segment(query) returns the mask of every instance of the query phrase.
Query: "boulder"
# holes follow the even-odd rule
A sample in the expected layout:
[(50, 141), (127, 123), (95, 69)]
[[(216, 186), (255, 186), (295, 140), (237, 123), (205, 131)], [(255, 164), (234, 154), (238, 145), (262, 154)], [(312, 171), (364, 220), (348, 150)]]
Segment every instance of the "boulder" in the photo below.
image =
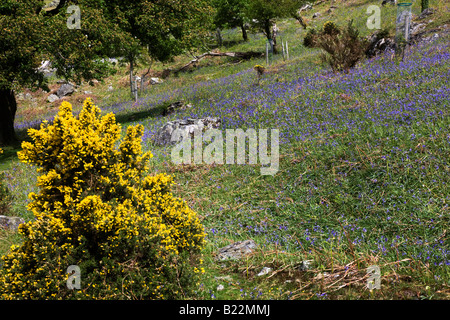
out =
[(45, 11), (50, 11), (56, 9), (60, 3), (60, 0), (54, 0), (49, 3), (48, 3), (42, 7)]
[(303, 11), (312, 10), (312, 8), (313, 8), (311, 4), (305, 4), (304, 6), (300, 8), (298, 12), (299, 12), (299, 13)]
[(267, 267), (263, 267), (263, 269), (256, 275), (258, 276), (262, 276), (267, 274), (271, 272), (272, 272), (272, 268)]
[(434, 9), (432, 8), (428, 8), (424, 10), (418, 17), (419, 20), (423, 19), (428, 16), (434, 13)]
[(0, 215), (0, 226), (7, 229), (15, 231), (17, 230), (20, 224), (25, 223), (24, 219), (19, 217), (9, 216)]
[(306, 271), (310, 269), (312, 264), (313, 260), (303, 260), (305, 261), (301, 261), (298, 265), (294, 266), (300, 271)]
[(62, 84), (60, 88), (58, 90), (56, 94), (59, 98), (63, 98), (64, 97), (72, 94), (75, 90), (73, 85), (71, 84), (65, 83), (67, 84)]
[(166, 145), (171, 145), (176, 144), (182, 140), (182, 138), (178, 141), (171, 141), (171, 138), (174, 131), (177, 130), (187, 131), (189, 136), (193, 137), (195, 131), (199, 130), (204, 131), (208, 129), (215, 129), (221, 126), (221, 119), (217, 118), (208, 117), (203, 119), (190, 119), (170, 121), (168, 122), (162, 127), (157, 131), (154, 137), (154, 143), (161, 146)]
[(164, 82), (162, 79), (155, 77), (151, 77), (149, 82), (151, 85), (160, 84)]
[(411, 25), (411, 33), (412, 35), (416, 34), (421, 31), (426, 27), (426, 24), (424, 23), (418, 23), (412, 22)]
[(51, 62), (48, 60), (44, 60), (46, 61), (42, 61), (40, 67), (38, 67), (37, 71), (43, 73), (44, 77), (47, 77), (45, 78), (52, 76), (56, 72), (56, 68), (52, 68), (51, 66), (52, 66)]
[(244, 240), (246, 241), (241, 241), (233, 243), (222, 248), (218, 251), (217, 259), (221, 261), (226, 260), (236, 260), (254, 252), (257, 247), (256, 243), (252, 240)]
[(384, 34), (379, 32), (377, 32), (373, 34), (368, 38), (369, 44), (365, 53), (368, 58), (371, 58), (384, 52), (387, 50), (394, 50), (395, 48), (395, 41)]
[(185, 110), (192, 107), (192, 105), (190, 104), (185, 104), (181, 101), (177, 101), (177, 102), (172, 103), (168, 106), (166, 108), (163, 113), (164, 116), (171, 114), (179, 110)]
[(57, 95), (53, 94), (51, 94), (47, 97), (47, 101), (51, 103), (52, 103), (60, 99)]

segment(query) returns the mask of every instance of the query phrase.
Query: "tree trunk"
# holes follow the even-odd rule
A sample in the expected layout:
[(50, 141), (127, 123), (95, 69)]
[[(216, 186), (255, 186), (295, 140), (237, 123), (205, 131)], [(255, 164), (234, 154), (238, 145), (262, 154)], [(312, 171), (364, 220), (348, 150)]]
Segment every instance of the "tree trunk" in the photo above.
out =
[(308, 28), (307, 27), (307, 26), (303, 19), (299, 13), (296, 13), (292, 14), (292, 17), (296, 19), (300, 24), (303, 28), (304, 29)]
[(272, 32), (273, 48), (273, 53), (276, 54), (278, 53), (277, 48), (277, 37), (278, 29), (276, 25), (277, 24), (273, 24), (272, 28)]
[(226, 53), (218, 52), (207, 52), (200, 55), (195, 58), (185, 65), (175, 70), (171, 70), (167, 69), (163, 72), (172, 72), (176, 74), (187, 70), (193, 65), (197, 64), (200, 60), (206, 57), (223, 57), (223, 56), (246, 60), (251, 58), (264, 56), (262, 55), (264, 54), (260, 52), (250, 51), (248, 52), (224, 52)]
[(14, 130), (14, 121), (16, 113), (17, 107), (15, 96), (13, 90), (9, 89), (0, 89), (0, 144), (11, 144), (16, 141), (16, 138)]
[(269, 19), (264, 23), (264, 33), (269, 41), (270, 42), (271, 40), (273, 44), (272, 48), (273, 50), (273, 54), (277, 54), (276, 41), (276, 34), (275, 36), (272, 32), (273, 30), (273, 26)]
[(248, 41), (248, 36), (247, 31), (245, 26), (246, 25), (242, 23), (241, 26), (242, 33), (243, 39), (244, 41)]
[(135, 90), (137, 90), (134, 85), (134, 68), (133, 59), (130, 59), (130, 72), (129, 76), (130, 86), (131, 94), (132, 98), (135, 98)]
[(421, 3), (421, 11), (422, 9), (421, 13), (422, 12), (427, 9), (429, 8), (429, 0), (422, 0)]
[(223, 40), (220, 28), (218, 28), (216, 29), (216, 33), (217, 43), (218, 47), (221, 47), (223, 44)]

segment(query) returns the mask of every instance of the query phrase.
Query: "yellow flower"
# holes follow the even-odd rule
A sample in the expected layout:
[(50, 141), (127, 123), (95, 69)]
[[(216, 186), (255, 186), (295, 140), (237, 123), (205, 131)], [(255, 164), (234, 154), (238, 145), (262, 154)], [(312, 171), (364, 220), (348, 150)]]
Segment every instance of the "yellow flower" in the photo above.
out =
[[(151, 152), (143, 153), (141, 143), (144, 130), (143, 126), (128, 127), (124, 139), (118, 144), (121, 129), (112, 113), (102, 116), (100, 110), (88, 99), (84, 103), (79, 116), (74, 117), (70, 103), (64, 101), (52, 124), (43, 123), (39, 129), (28, 130), (32, 142), (24, 142), (19, 157), (21, 161), (36, 165), (41, 175), (36, 183), (40, 191), (29, 194), (30, 202), (27, 208), (34, 214), (35, 219), (19, 227), (24, 239), (22, 245), (12, 248), (10, 254), (3, 257), (3, 272), (0, 276), (0, 290), (3, 298), (62, 298), (67, 292), (60, 290), (60, 286), (68, 277), (64, 263), (74, 260), (84, 262), (95, 257), (90, 268), (97, 270), (85, 275), (86, 290), (76, 293), (81, 297), (102, 298), (106, 297), (119, 298), (128, 297), (128, 291), (136, 287), (145, 288), (150, 298), (172, 297), (181, 291), (158, 285), (174, 277), (169, 272), (177, 272), (176, 264), (190, 258), (190, 254), (198, 254), (204, 245), (205, 239), (204, 229), (196, 213), (190, 209), (184, 201), (175, 197), (170, 190), (174, 182), (172, 176), (166, 174), (148, 175), (148, 163), (152, 156)], [(119, 290), (107, 279), (122, 279), (124, 287)], [(197, 268), (189, 263), (192, 274), (204, 272), (204, 268)], [(150, 275), (145, 277), (136, 276), (136, 269), (145, 274)], [(160, 265), (153, 266), (153, 260)]]
[(264, 66), (259, 65), (255, 65), (254, 68), (260, 76), (265, 72), (265, 70)]

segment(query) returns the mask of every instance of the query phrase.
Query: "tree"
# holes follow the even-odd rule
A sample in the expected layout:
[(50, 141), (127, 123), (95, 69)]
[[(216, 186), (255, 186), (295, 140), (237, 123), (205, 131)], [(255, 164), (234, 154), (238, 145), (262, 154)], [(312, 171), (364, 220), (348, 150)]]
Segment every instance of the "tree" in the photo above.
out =
[(242, 34), (244, 41), (248, 41), (248, 37), (246, 27), (246, 23), (248, 22), (248, 18), (246, 16), (246, 12), (248, 4), (247, 0), (213, 0), (213, 7), (217, 10), (214, 19), (214, 23), (217, 28), (225, 28), (223, 27), (233, 28), (237, 27), (241, 28)]
[(48, 12), (42, 9), (43, 1), (35, 0), (5, 0), (0, 3), (0, 50), (0, 113), (0, 144), (11, 144), (16, 140), (14, 129), (14, 122), (17, 106), (14, 91), (22, 87), (48, 89), (44, 76), (37, 69), (43, 59), (51, 60), (53, 65), (57, 68), (57, 75), (68, 80), (72, 80), (78, 83), (85, 79), (101, 78), (112, 72), (106, 63), (100, 60), (107, 56), (113, 56), (119, 47), (123, 35), (118, 28), (105, 19), (100, 8), (88, 5), (94, 0), (81, 0), (77, 2), (83, 9), (81, 29), (68, 29), (67, 24), (68, 15), (65, 10), (72, 1), (62, 1), (53, 12)]
[(422, 12), (427, 9), (429, 8), (429, 0), (421, 0), (421, 12)]
[(276, 28), (274, 28), (275, 20), (279, 18), (296, 17), (299, 8), (303, 1), (295, 0), (248, 0), (247, 16), (258, 29), (263, 32), (269, 41), (273, 41), (273, 48), (275, 54), (276, 52)]
[[(177, 55), (200, 44), (202, 35), (208, 30), (212, 19), (212, 9), (206, 0), (184, 0), (180, 1), (164, 0), (141, 0), (132, 2), (123, 0), (81, 0), (75, 1), (61, 0), (55, 8), (49, 12), (42, 8), (42, 0), (5, 0), (0, 3), (0, 58), (0, 144), (12, 143), (15, 139), (14, 128), (14, 120), (17, 108), (14, 91), (21, 87), (46, 88), (45, 77), (36, 70), (43, 59), (50, 60), (57, 71), (57, 76), (80, 83), (82, 80), (101, 79), (113, 71), (103, 57), (125, 57), (130, 63), (130, 81), (132, 78), (134, 64), (145, 47), (153, 60), (168, 61)], [(69, 16), (66, 11), (69, 5), (77, 4), (81, 11), (81, 29), (68, 29), (67, 22)]]
[(150, 57), (156, 61), (166, 62), (172, 60), (176, 56), (186, 51), (200, 46), (212, 23), (213, 9), (207, 0), (180, 0), (176, 1), (168, 0), (138, 0), (131, 2), (127, 0), (102, 0), (97, 2), (105, 9), (105, 13), (111, 21), (127, 34), (131, 36), (123, 42), (123, 55), (130, 64), (130, 82), (133, 76), (133, 69), (138, 57), (142, 54), (142, 48), (146, 48)]

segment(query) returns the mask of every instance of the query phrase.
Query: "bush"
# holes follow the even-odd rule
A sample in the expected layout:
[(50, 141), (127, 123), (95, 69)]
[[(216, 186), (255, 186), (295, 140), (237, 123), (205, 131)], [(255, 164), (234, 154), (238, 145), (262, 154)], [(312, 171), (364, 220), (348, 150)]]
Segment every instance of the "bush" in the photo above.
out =
[[(146, 174), (151, 153), (141, 153), (141, 139), (144, 130), (141, 125), (128, 128), (122, 142), (118, 143), (121, 130), (112, 113), (100, 117), (100, 110), (87, 99), (78, 117), (73, 117), (71, 104), (63, 102), (53, 124), (43, 123), (39, 130), (30, 129), (29, 134), (34, 142), (24, 142), (19, 157), (21, 161), (37, 165), (41, 175), (38, 179), (39, 194), (31, 193), (28, 209), (33, 212), (35, 219), (20, 226), (19, 231), (25, 239), (20, 246), (12, 247), (9, 254), (3, 257), (3, 267), (0, 271), (0, 292), (3, 298), (12, 299), (24, 298), (31, 299), (175, 299), (191, 293), (202, 269), (195, 266), (201, 263), (200, 251), (204, 244), (204, 230), (196, 214), (181, 200), (173, 196), (170, 190), (172, 178), (164, 173), (151, 176)], [(68, 277), (67, 268), (71, 265), (78, 265), (81, 271), (81, 290), (69, 290), (66, 285)]]
[(322, 31), (317, 31), (313, 29), (308, 31), (304, 39), (304, 44), (306, 47), (321, 48), (327, 53), (322, 55), (322, 59), (329, 64), (334, 71), (347, 71), (354, 67), (364, 56), (368, 45), (367, 41), (359, 36), (359, 32), (353, 25), (353, 21), (350, 21), (344, 30), (340, 30), (339, 27), (332, 22), (326, 22)]
[(315, 41), (316, 39), (317, 33), (316, 29), (313, 28), (309, 28), (308, 27), (307, 32), (304, 38), (303, 44), (305, 47), (312, 48), (316, 47)]
[(329, 35), (333, 36), (336, 35), (340, 34), (340, 31), (338, 27), (335, 23), (331, 21), (327, 21), (324, 25), (323, 29), (323, 33)]

